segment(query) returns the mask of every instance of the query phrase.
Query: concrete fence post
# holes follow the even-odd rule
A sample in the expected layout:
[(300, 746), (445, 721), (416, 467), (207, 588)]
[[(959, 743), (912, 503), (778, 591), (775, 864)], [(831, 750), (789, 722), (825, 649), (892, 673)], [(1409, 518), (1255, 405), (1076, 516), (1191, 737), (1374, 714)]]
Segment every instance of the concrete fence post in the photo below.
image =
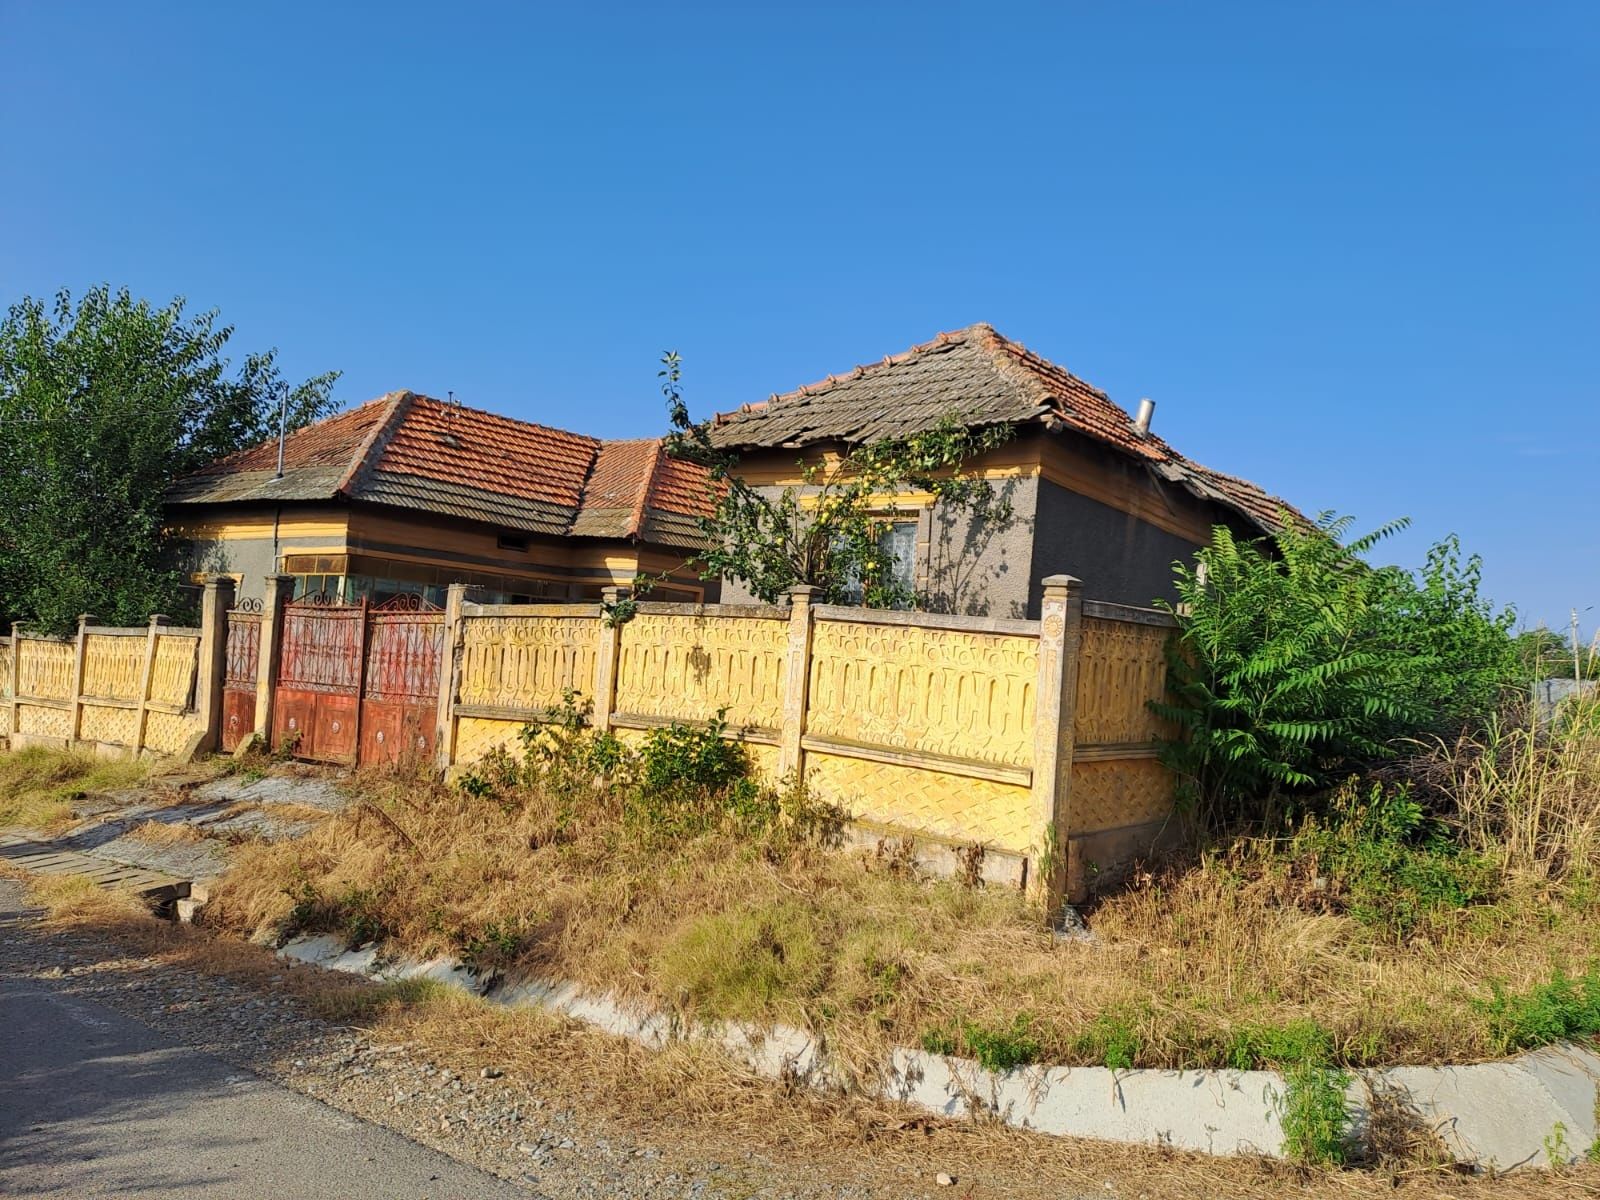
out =
[(273, 697), (281, 652), (283, 611), (293, 593), (294, 577), (285, 575), (267, 575), (266, 579), (260, 633), (254, 733), (265, 747), (270, 747), (273, 718)]
[(144, 748), (148, 713), (148, 704), (152, 697), (154, 669), (159, 629), (169, 623), (169, 618), (164, 614), (151, 614), (142, 664), (139, 704), (136, 716), (136, 730), (132, 748), (135, 759), (140, 756)]
[(80, 739), (84, 703), (83, 688), (86, 662), (87, 626), (96, 619), (95, 614), (85, 613), (79, 615), (71, 690), (72, 704), (68, 748), (73, 748)]
[(23, 626), (19, 621), (11, 626), (11, 646), (12, 650), (10, 666), (9, 691), (10, 718), (9, 727), (10, 746), (16, 746), (20, 708), (20, 681), (23, 635)]
[(630, 596), (631, 588), (618, 585), (602, 587), (602, 612), (595, 666), (592, 724), (596, 730), (609, 731), (615, 702), (620, 644), (623, 628), (622, 623), (606, 621), (607, 614), (620, 602)]
[(802, 742), (805, 733), (813, 626), (813, 599), (818, 589), (810, 585), (799, 585), (790, 589), (791, 602), (778, 772), (780, 779), (792, 776), (796, 785), (804, 782), (804, 754)]
[(1081, 899), (1081, 868), (1074, 863), (1070, 847), (1072, 768), (1075, 740), (1074, 730), (1083, 601), (1081, 580), (1065, 575), (1053, 575), (1043, 579), (1044, 594), (1041, 609), (1035, 713), (1032, 795), (1038, 840), (1032, 884), (1053, 924), (1059, 919), (1064, 902)]
[(463, 613), (467, 584), (453, 583), (448, 586), (441, 649), (439, 694), (436, 713), (434, 749), (436, 765), (441, 772), (452, 766), (455, 750), (456, 722), (453, 709), (458, 689), (460, 647), (462, 643)]
[[(201, 604), (201, 635), (198, 646), (196, 707), (201, 723), (200, 738), (194, 752), (203, 753), (215, 750), (220, 743), (223, 714), (223, 694), (226, 672), (227, 648), (227, 615), (234, 602), (235, 582), (229, 575), (211, 575), (205, 581)], [(152, 627), (152, 646), (155, 635)]]

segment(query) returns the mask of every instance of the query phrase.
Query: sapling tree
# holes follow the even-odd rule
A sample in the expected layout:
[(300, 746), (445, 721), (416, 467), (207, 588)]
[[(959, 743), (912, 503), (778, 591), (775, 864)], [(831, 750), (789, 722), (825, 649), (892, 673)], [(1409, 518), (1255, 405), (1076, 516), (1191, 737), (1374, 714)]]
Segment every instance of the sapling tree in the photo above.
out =
[(682, 395), (680, 356), (668, 351), (659, 371), (671, 426), (668, 453), (706, 467), (712, 512), (698, 520), (707, 545), (698, 558), (704, 578), (738, 579), (761, 601), (777, 603), (796, 585), (816, 586), (823, 602), (842, 603), (855, 599), (869, 607), (910, 607), (921, 599), (896, 573), (894, 553), (883, 534), (909, 513), (895, 498), (908, 492), (930, 496), (936, 508), (1000, 527), (1013, 520), (1009, 504), (987, 480), (970, 472), (970, 461), (1012, 437), (1009, 425), (971, 427), (954, 411), (927, 430), (868, 443), (798, 465), (800, 483), (768, 489), (750, 484), (741, 476), (739, 455), (715, 444), (709, 421), (694, 422)]

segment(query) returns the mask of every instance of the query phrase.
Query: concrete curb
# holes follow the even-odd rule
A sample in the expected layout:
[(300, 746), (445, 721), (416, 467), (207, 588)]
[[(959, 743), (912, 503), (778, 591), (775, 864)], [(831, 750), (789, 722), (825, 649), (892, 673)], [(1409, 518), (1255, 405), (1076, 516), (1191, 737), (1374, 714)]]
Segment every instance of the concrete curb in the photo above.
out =
[[(1213, 1154), (1284, 1156), (1278, 1104), (1286, 1085), (1278, 1072), (1218, 1070), (1113, 1070), (1102, 1067), (1027, 1067), (996, 1074), (969, 1060), (901, 1048), (882, 1066), (883, 1095), (942, 1117), (983, 1116), (1042, 1133), (1179, 1148)], [(1596, 1119), (1600, 1098), (1600, 1057), (1594, 1049), (1564, 1043), (1500, 1062), (1444, 1067), (1399, 1067), (1358, 1073), (1346, 1091), (1346, 1104), (1358, 1133), (1370, 1118), (1369, 1091), (1390, 1091), (1438, 1136), (1459, 1163), (1502, 1171), (1580, 1162), (1600, 1137)], [(713, 1040), (764, 1077), (796, 1079), (820, 1087), (840, 1085), (818, 1041), (803, 1030), (725, 1022), (690, 1030), (662, 1013), (633, 1009), (569, 982), (530, 979), (499, 984), (485, 994), (479, 981), (453, 959), (427, 961), (385, 958), (374, 948), (350, 951), (338, 937), (321, 936), (292, 940), (278, 951), (283, 958), (382, 980), (428, 978), (512, 1007), (537, 1007), (655, 1049), (684, 1036)]]

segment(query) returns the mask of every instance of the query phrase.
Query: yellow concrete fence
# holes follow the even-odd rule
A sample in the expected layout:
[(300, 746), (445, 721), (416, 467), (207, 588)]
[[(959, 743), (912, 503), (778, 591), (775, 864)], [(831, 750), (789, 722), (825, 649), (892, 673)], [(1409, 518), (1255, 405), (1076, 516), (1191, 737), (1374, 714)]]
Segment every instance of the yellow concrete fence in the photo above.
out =
[(626, 739), (673, 722), (703, 725), (722, 711), (727, 736), (743, 741), (769, 781), (802, 780), (809, 792), (847, 808), (856, 840), (910, 838), (927, 859), (973, 863), (990, 879), (1042, 883), (1079, 897), (1173, 832), (1173, 778), (1156, 757), (1163, 729), (1147, 706), (1162, 695), (1171, 618), (1158, 612), (1083, 600), (1078, 582), (1061, 575), (1047, 579), (1040, 621), (866, 610), (813, 604), (810, 589), (797, 589), (789, 606), (638, 603), (632, 619), (610, 624), (605, 605), (475, 605), (457, 588), (447, 609), (447, 660), (437, 745), (442, 767), (470, 764), (497, 747), (516, 752), (521, 727), (545, 720), (570, 689), (592, 706), (592, 724)]
[(95, 624), (92, 616), (81, 617), (76, 638), (51, 638), (14, 625), (10, 640), (0, 640), (0, 733), (13, 750), (32, 745), (80, 749), (111, 758), (142, 755), (187, 756), (214, 746), (219, 709), (223, 615), (233, 593), (230, 580), (206, 585), (200, 628), (174, 626), (159, 614), (143, 627), (112, 627)]

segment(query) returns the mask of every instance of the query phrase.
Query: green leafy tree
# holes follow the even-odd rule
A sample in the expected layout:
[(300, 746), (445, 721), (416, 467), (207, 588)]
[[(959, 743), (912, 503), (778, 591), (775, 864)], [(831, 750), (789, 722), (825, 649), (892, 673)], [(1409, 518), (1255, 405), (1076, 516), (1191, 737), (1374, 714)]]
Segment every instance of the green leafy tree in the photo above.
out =
[(739, 457), (714, 445), (708, 422), (693, 422), (681, 392), (681, 364), (677, 353), (667, 352), (660, 372), (672, 430), (668, 452), (708, 468), (713, 512), (699, 521), (709, 547), (699, 558), (703, 578), (731, 578), (743, 582), (756, 597), (771, 604), (782, 600), (794, 585), (816, 586), (824, 603), (844, 603), (857, 596), (867, 607), (907, 607), (919, 602), (915, 592), (895, 576), (893, 556), (882, 535), (904, 514), (893, 498), (908, 491), (929, 494), (945, 512), (960, 511), (998, 528), (1012, 521), (1010, 506), (988, 481), (965, 472), (964, 464), (1012, 437), (1010, 426), (969, 427), (953, 412), (927, 431), (865, 444), (820, 463), (800, 463), (801, 484), (772, 491), (750, 485), (741, 477)]
[(181, 612), (185, 606), (177, 573), (167, 564), (162, 529), (162, 497), (174, 478), (229, 453), (275, 435), (282, 403), (292, 428), (328, 413), (334, 372), (291, 386), (282, 379), (273, 352), (247, 355), (236, 371), (222, 354), (234, 330), (218, 325), (215, 311), (186, 317), (181, 297), (161, 308), (101, 285), (76, 301), (64, 290), (51, 302), (29, 297), (11, 306), (0, 326), (0, 618), (64, 633), (85, 610), (115, 623), (140, 623), (151, 611)]
[(1241, 541), (1219, 526), (1193, 566), (1176, 565), (1177, 604), (1169, 606), (1181, 626), (1170, 657), (1170, 702), (1155, 707), (1179, 729), (1163, 750), (1205, 823), (1218, 826), (1292, 819), (1310, 796), (1352, 771), (1392, 753), (1401, 739), (1447, 731), (1492, 713), (1522, 672), (1509, 631), (1513, 613), (1497, 613), (1478, 595), (1480, 564), (1475, 557), (1463, 563), (1454, 537), (1434, 547), (1418, 577), (1394, 567), (1372, 567), (1364, 556), (1406, 523), (1401, 520), (1346, 543), (1349, 519), (1325, 516), (1311, 527), (1284, 515), (1281, 531), (1268, 540)]

